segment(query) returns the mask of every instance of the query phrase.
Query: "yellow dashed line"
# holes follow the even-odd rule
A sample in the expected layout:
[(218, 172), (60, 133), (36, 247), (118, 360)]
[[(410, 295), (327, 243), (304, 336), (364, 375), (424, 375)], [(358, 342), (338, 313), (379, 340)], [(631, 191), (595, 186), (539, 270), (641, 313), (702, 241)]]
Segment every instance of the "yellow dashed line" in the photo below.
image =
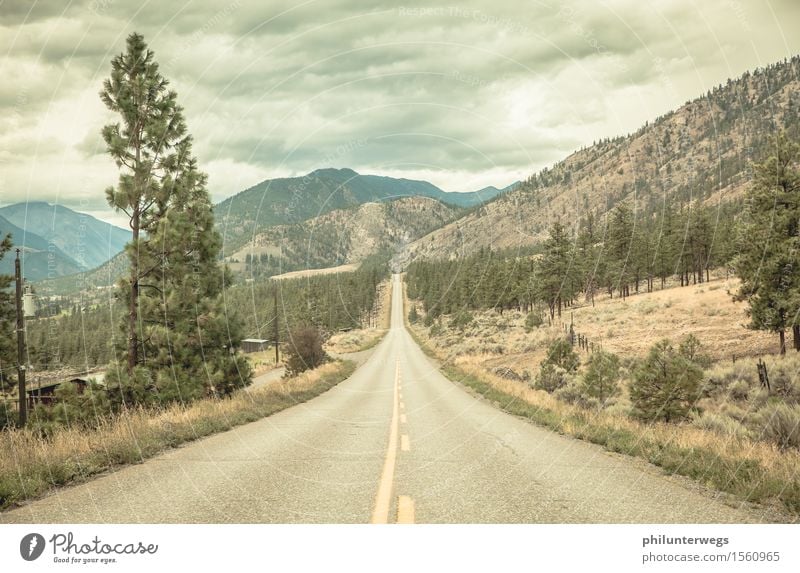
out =
[(371, 521), (373, 523), (388, 523), (392, 492), (394, 471), (397, 452), (397, 445), (399, 429), (398, 395), (399, 371), (399, 360), (396, 367), (393, 396), (393, 412), (390, 424), (390, 433), (384, 465), (380, 480)]
[(404, 451), (409, 451), (410, 449), (410, 443), (408, 435), (404, 434), (401, 437), (401, 450)]
[(398, 499), (397, 524), (413, 524), (415, 521), (415, 511), (414, 502), (411, 497), (400, 495)]

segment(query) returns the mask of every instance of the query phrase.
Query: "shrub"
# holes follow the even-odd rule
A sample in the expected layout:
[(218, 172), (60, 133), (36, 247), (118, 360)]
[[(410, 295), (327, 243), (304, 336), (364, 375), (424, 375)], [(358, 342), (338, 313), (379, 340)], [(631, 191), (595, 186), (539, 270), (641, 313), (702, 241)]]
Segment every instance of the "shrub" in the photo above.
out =
[(530, 331), (543, 325), (544, 321), (541, 313), (536, 311), (532, 311), (527, 314), (525, 322), (525, 328), (526, 332), (530, 332)]
[(711, 364), (711, 358), (702, 352), (702, 345), (699, 339), (692, 334), (689, 334), (681, 341), (678, 352), (687, 359), (695, 363), (702, 368), (708, 368)]
[(6, 427), (10, 427), (15, 425), (18, 419), (18, 415), (11, 402), (5, 399), (0, 399), (0, 430)]
[(557, 365), (550, 362), (542, 362), (539, 373), (534, 382), (534, 387), (545, 391), (551, 393), (567, 385), (571, 378), (570, 373), (566, 370)]
[(563, 338), (555, 340), (549, 347), (545, 363), (549, 363), (560, 367), (568, 372), (575, 372), (579, 364), (579, 358), (574, 351), (570, 342)]
[(314, 369), (324, 363), (328, 358), (323, 348), (323, 339), (319, 329), (314, 326), (307, 325), (296, 327), (290, 331), (288, 341), (286, 345), (286, 376), (293, 376), (310, 369)]
[(619, 394), (620, 365), (618, 357), (611, 353), (600, 350), (590, 355), (587, 365), (587, 370), (583, 378), (583, 392), (588, 396), (596, 399), (600, 405), (604, 405), (608, 399)]
[(748, 399), (750, 392), (750, 384), (745, 380), (738, 380), (731, 384), (728, 389), (728, 392), (732, 400), (739, 401), (744, 401)]
[(710, 431), (721, 436), (739, 439), (745, 439), (749, 437), (749, 432), (747, 428), (735, 419), (723, 414), (718, 414), (711, 412), (704, 412), (703, 415), (695, 416), (693, 423), (696, 427)]
[(595, 397), (589, 396), (585, 393), (585, 386), (576, 379), (572, 378), (567, 380), (566, 384), (559, 388), (554, 392), (554, 396), (563, 401), (572, 404), (588, 409), (597, 409), (602, 405)]
[(409, 323), (414, 324), (419, 320), (419, 316), (416, 305), (412, 305), (410, 312), (409, 310), (408, 319)]
[(779, 404), (771, 404), (758, 411), (753, 417), (753, 424), (762, 439), (772, 441), (783, 449), (792, 448), (800, 448), (800, 406), (781, 403)]
[(473, 322), (474, 318), (472, 314), (467, 311), (464, 310), (460, 311), (452, 317), (449, 323), (449, 328), (457, 328), (462, 331)]
[(647, 357), (635, 371), (630, 388), (630, 394), (635, 416), (647, 421), (661, 420), (671, 422), (684, 419), (700, 397), (700, 382), (703, 376), (703, 370), (693, 361), (674, 349), (669, 340), (663, 340), (652, 347)]

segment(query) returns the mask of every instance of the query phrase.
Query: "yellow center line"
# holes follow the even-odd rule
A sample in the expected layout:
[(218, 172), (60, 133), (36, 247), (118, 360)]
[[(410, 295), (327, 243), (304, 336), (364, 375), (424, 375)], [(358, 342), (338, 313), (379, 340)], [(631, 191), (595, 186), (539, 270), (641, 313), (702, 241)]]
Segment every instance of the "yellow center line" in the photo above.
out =
[(407, 423), (407, 418), (406, 414), (401, 414), (400, 417), (400, 422), (404, 424)]
[(407, 434), (403, 434), (401, 437), (401, 450), (404, 451), (410, 451), (410, 443), (409, 438)]
[(411, 497), (402, 495), (398, 497), (397, 524), (413, 524), (415, 521), (415, 513), (414, 502)]
[(400, 408), (401, 410), (405, 410), (405, 406), (404, 402), (401, 401), (400, 404)]
[(390, 433), (384, 465), (375, 501), (375, 506), (372, 516), (371, 523), (388, 523), (393, 484), (394, 470), (396, 460), (399, 425), (398, 421), (399, 417), (398, 407), (399, 399), (398, 395), (399, 375), (399, 359), (396, 365), (393, 394), (393, 412), (390, 427)]

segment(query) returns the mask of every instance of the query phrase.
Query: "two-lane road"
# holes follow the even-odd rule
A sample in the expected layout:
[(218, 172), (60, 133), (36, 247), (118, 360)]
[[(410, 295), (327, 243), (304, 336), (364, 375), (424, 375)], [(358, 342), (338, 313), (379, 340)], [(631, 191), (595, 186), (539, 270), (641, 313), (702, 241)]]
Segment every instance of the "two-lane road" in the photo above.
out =
[(24, 507), (0, 514), (0, 522), (236, 522), (371, 522), (620, 522), (760, 522), (759, 513), (730, 507), (680, 480), (672, 480), (645, 463), (608, 453), (596, 446), (554, 434), (495, 409), (445, 378), (415, 343), (403, 325), (402, 288), (397, 275), (393, 278), (392, 328), (370, 357), (350, 378), (323, 395), (262, 420), (190, 444), (78, 486), (61, 489)]

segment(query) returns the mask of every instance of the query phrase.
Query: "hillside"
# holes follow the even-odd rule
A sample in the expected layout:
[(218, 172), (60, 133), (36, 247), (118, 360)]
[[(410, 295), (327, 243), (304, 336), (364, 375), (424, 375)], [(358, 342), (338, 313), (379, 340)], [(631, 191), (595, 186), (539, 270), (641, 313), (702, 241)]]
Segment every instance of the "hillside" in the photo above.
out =
[(217, 225), (223, 235), (226, 255), (234, 253), (261, 231), (274, 226), (300, 223), (332, 211), (351, 208), (366, 203), (385, 201), (402, 197), (429, 197), (457, 207), (473, 207), (491, 199), (504, 191), (496, 188), (487, 188), (479, 191), (458, 193), (446, 193), (429, 182), (372, 175), (361, 175), (350, 169), (319, 169), (301, 177), (266, 180), (221, 202), (215, 209)]
[(256, 235), (253, 239), (226, 259), (232, 269), (253, 276), (263, 276), (280, 272), (312, 268), (321, 268), (360, 262), (371, 255), (384, 251), (395, 251), (415, 239), (453, 219), (459, 211), (434, 199), (423, 197), (407, 197), (382, 203), (370, 202), (348, 209), (339, 209), (296, 225), (283, 225), (274, 227)]
[(598, 142), (574, 153), (559, 163), (532, 176), (516, 189), (497, 198), (450, 224), (416, 241), (409, 249), (409, 257), (447, 257), (474, 252), (482, 247), (513, 248), (538, 242), (552, 222), (558, 219), (565, 223), (575, 222), (590, 212), (598, 217), (622, 200), (631, 200), (639, 213), (652, 213), (665, 201), (683, 203), (697, 200), (715, 204), (741, 197), (749, 182), (749, 165), (766, 155), (770, 137), (783, 128), (796, 137), (800, 131), (800, 56), (748, 74), (721, 86), (642, 127), (634, 134)]
[[(38, 280), (53, 276), (59, 276), (77, 272), (81, 269), (80, 265), (54, 244), (50, 244), (46, 239), (32, 232), (27, 232), (0, 215), (0, 238), (10, 233), (15, 247), (22, 249), (21, 256), (23, 275), (29, 280)], [(14, 258), (13, 253), (0, 260), (0, 274), (14, 274)]]
[(85, 213), (81, 213), (60, 205), (54, 205), (44, 202), (28, 202), (9, 205), (0, 209), (0, 215), (27, 233), (33, 233), (65, 253), (78, 265), (78, 270), (86, 270), (98, 267), (123, 250), (131, 235), (130, 231), (111, 225)]
[(41, 296), (68, 295), (80, 292), (84, 294), (83, 298), (84, 302), (95, 302), (96, 295), (91, 294), (99, 288), (111, 286), (128, 270), (128, 262), (124, 253), (120, 252), (108, 261), (93, 269), (84, 271), (77, 271), (57, 277), (39, 281), (35, 286), (37, 293)]

